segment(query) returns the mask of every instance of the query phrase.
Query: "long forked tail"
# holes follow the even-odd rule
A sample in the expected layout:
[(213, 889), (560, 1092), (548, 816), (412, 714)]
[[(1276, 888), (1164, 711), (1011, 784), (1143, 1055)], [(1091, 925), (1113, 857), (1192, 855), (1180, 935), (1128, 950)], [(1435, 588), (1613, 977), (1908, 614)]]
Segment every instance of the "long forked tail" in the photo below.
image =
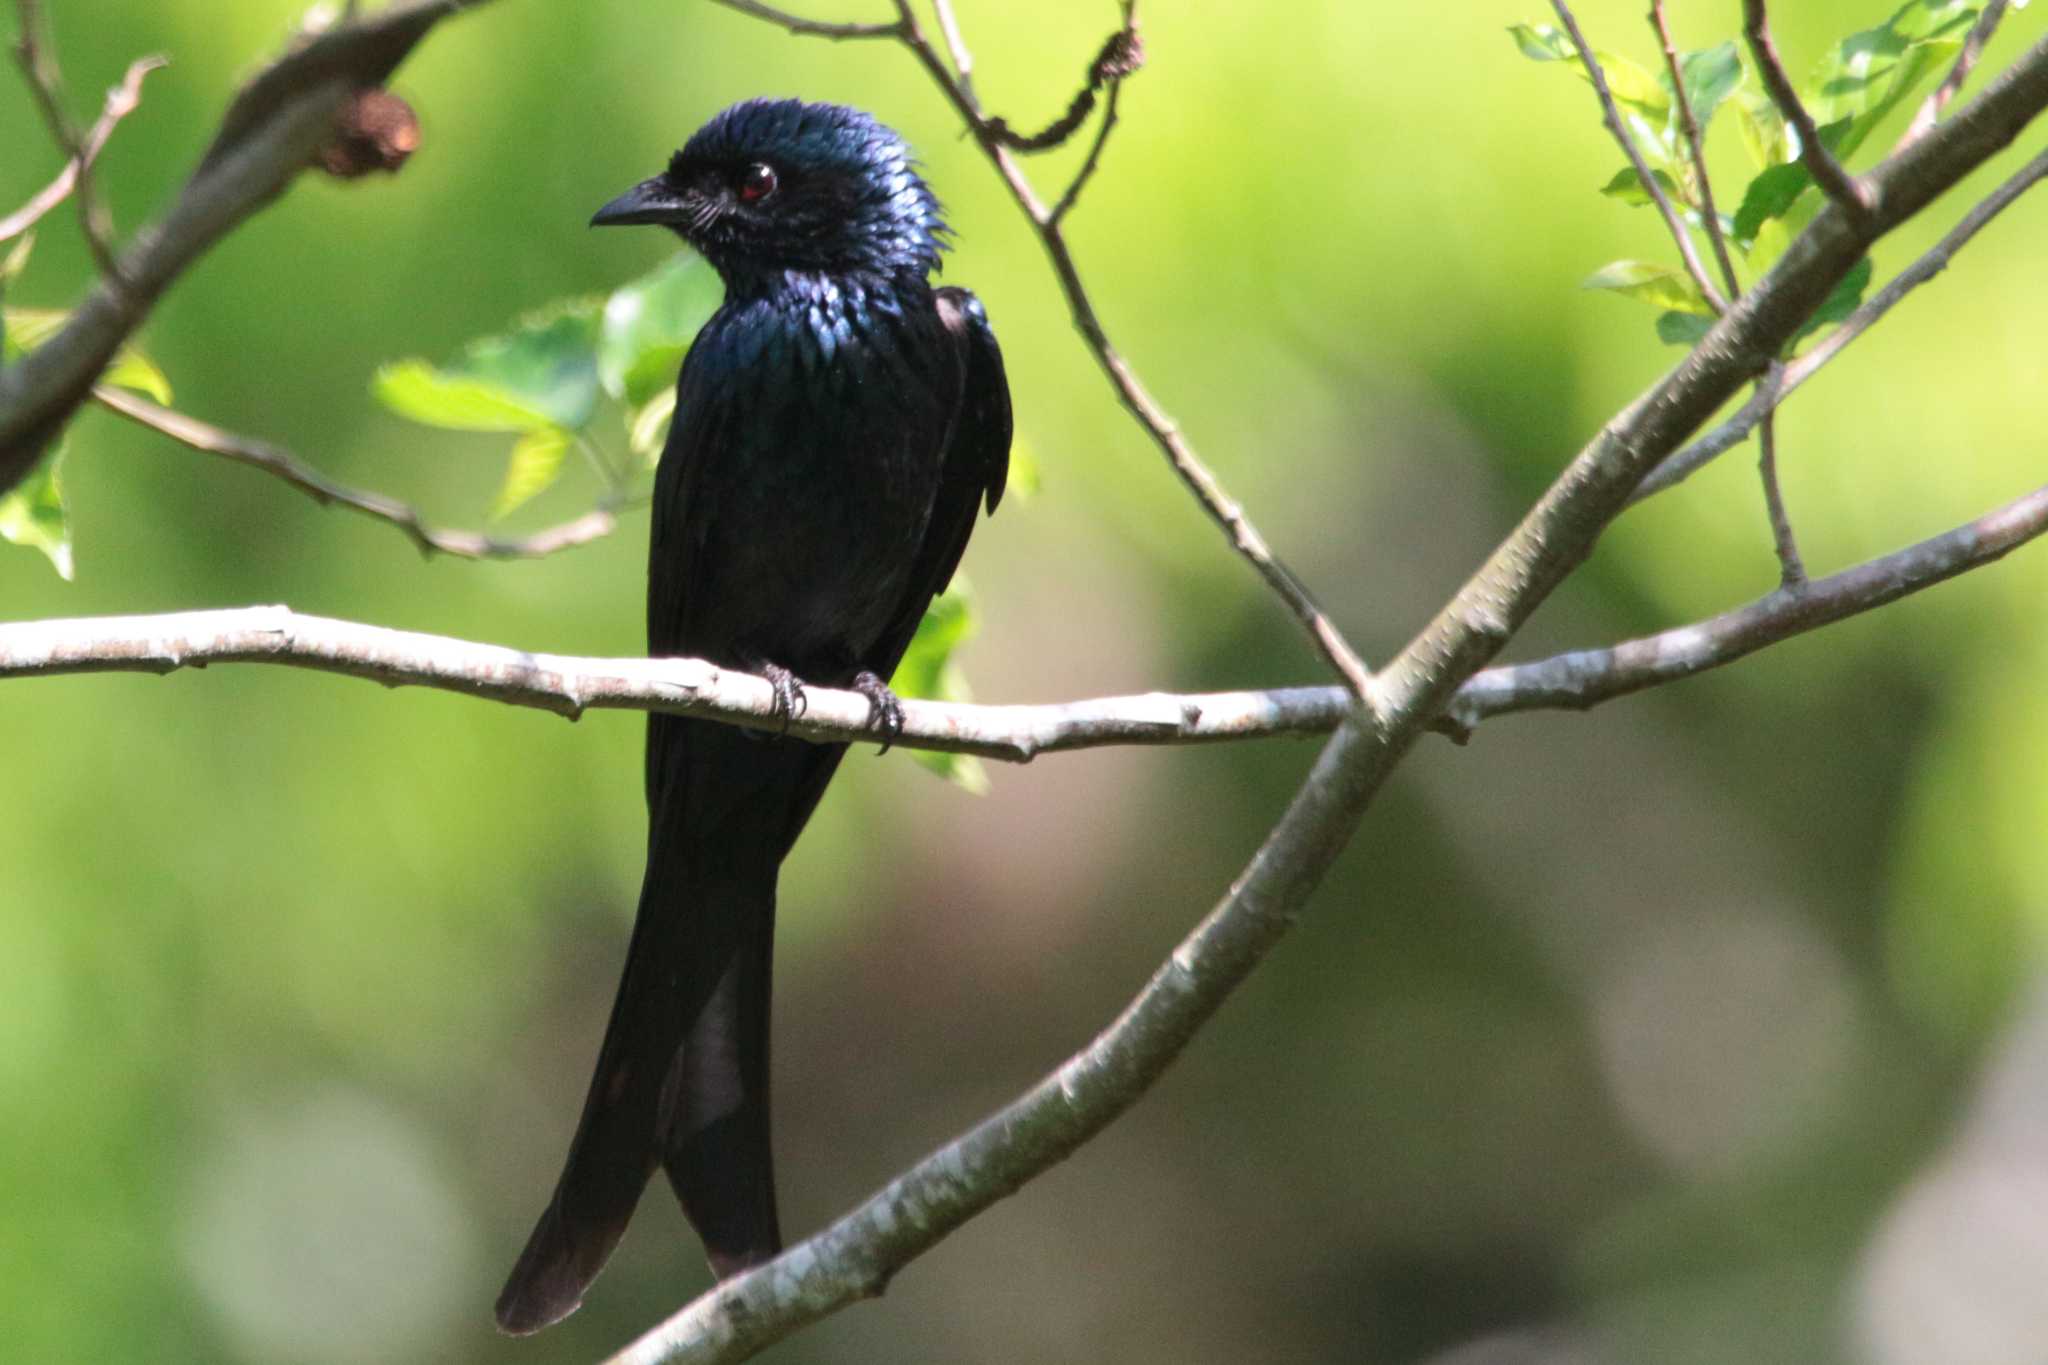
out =
[(775, 886), (779, 865), (837, 763), (839, 749), (793, 741), (767, 744), (703, 722), (680, 722), (653, 745), (650, 853), (627, 964), (565, 1170), (495, 1306), (498, 1325), (514, 1335), (537, 1331), (572, 1313), (618, 1243), (656, 1165), (663, 1165), (720, 1278), (769, 1258), (780, 1249), (769, 1132), (768, 1043)]

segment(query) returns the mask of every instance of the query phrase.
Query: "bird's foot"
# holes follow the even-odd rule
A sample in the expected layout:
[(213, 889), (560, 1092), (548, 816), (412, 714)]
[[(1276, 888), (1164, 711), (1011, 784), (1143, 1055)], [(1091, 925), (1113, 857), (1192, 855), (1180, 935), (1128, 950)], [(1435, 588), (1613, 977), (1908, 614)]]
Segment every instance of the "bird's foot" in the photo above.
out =
[(774, 693), (774, 714), (782, 720), (781, 734), (786, 736), (793, 721), (802, 717), (807, 709), (807, 700), (804, 685), (790, 669), (763, 659), (757, 663), (758, 670), (771, 685)]
[(886, 753), (903, 731), (904, 715), (900, 700), (879, 676), (871, 671), (863, 670), (852, 679), (852, 689), (865, 697), (869, 705), (868, 726), (883, 737), (878, 753)]

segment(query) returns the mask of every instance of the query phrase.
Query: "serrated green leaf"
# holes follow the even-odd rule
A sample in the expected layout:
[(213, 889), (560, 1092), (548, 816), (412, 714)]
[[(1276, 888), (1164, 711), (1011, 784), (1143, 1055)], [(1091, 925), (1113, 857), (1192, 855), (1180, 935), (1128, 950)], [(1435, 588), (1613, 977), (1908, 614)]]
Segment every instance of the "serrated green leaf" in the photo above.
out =
[(1660, 341), (1669, 344), (1691, 347), (1704, 337), (1712, 325), (1712, 320), (1698, 315), (1674, 310), (1660, 314), (1656, 323), (1656, 331)]
[(676, 390), (672, 387), (663, 387), (628, 417), (628, 447), (650, 466), (657, 463), (667, 438), (676, 404)]
[(1624, 260), (1608, 264), (1582, 282), (1582, 288), (1604, 290), (1623, 294), (1662, 309), (1712, 316), (1712, 311), (1698, 287), (1690, 277), (1680, 270), (1647, 262)]
[(490, 520), (500, 519), (551, 485), (557, 478), (572, 436), (562, 428), (550, 425), (533, 429), (520, 435), (513, 447), (504, 477), (489, 513)]
[[(1654, 203), (1653, 198), (1644, 187), (1633, 166), (1621, 168), (1600, 191), (1603, 195), (1616, 198), (1627, 204), (1638, 206)], [(1673, 202), (1683, 199), (1678, 184), (1666, 171), (1652, 168), (1652, 178)]]
[(693, 253), (679, 253), (650, 273), (615, 290), (604, 303), (598, 353), (598, 376), (606, 392), (638, 408), (662, 389), (672, 387), (689, 344), (717, 306), (723, 291), (715, 274)]
[(380, 367), (372, 382), (372, 394), (398, 414), (427, 425), (463, 430), (528, 431), (547, 423), (578, 432), (590, 421), (598, 397), (597, 352), (599, 304), (589, 299), (561, 303), (521, 319), (510, 332), (473, 341), (452, 363), (438, 368), (415, 358)]
[(1873, 273), (1873, 261), (1867, 256), (1857, 262), (1830, 293), (1827, 298), (1793, 338), (1793, 345), (1823, 327), (1842, 322), (1860, 305)]
[[(6, 309), (4, 313), (4, 358), (10, 361), (43, 344), (60, 330), (71, 316), (69, 312), (49, 309)], [(133, 345), (123, 345), (117, 351), (99, 381), (142, 392), (160, 403), (168, 404), (172, 397), (171, 386), (162, 371)]]
[[(1661, 127), (1671, 110), (1670, 97), (1658, 80), (1647, 70), (1626, 56), (1596, 49), (1593, 54), (1600, 65), (1609, 90), (1618, 104), (1649, 116)], [(1579, 76), (1590, 83), (1591, 78), (1568, 35), (1552, 25), (1515, 24), (1508, 31), (1523, 54), (1535, 61), (1566, 61)]]
[(1721, 105), (1739, 88), (1744, 78), (1744, 69), (1736, 42), (1730, 40), (1716, 47), (1684, 54), (1679, 61), (1686, 91), (1688, 105), (1703, 135)]
[(70, 582), (75, 575), (70, 526), (63, 497), (59, 468), (64, 452), (64, 443), (60, 440), (23, 481), (0, 497), (0, 539), (42, 552), (62, 579)]
[(372, 377), (371, 390), (378, 401), (397, 414), (426, 425), (457, 430), (492, 432), (523, 432), (555, 424), (548, 414), (494, 385), (448, 374), (419, 359), (411, 359), (381, 366)]

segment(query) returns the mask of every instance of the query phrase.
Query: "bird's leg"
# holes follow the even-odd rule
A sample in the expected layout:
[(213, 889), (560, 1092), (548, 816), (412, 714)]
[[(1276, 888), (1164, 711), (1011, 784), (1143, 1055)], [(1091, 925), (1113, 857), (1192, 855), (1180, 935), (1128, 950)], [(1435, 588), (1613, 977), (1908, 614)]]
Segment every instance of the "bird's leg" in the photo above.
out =
[(878, 675), (868, 670), (861, 670), (852, 681), (852, 689), (867, 699), (869, 705), (868, 726), (881, 734), (882, 740), (878, 753), (886, 753), (901, 733), (904, 725), (904, 716), (900, 700)]
[(804, 685), (790, 669), (763, 658), (746, 659), (749, 666), (764, 677), (771, 685), (774, 695), (774, 712), (782, 721), (781, 734), (786, 736), (792, 722), (802, 716), (808, 707)]

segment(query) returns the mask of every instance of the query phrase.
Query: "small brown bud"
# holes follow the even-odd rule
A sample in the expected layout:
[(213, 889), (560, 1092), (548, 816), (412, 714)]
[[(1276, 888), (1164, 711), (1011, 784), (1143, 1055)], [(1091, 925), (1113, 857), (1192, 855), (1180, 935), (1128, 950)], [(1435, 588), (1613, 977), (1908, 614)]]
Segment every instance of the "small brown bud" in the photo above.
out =
[(315, 164), (337, 178), (354, 179), (379, 170), (396, 173), (420, 143), (420, 127), (416, 114), (405, 100), (381, 88), (368, 88), (357, 92), (337, 117), (335, 135), (315, 152)]

